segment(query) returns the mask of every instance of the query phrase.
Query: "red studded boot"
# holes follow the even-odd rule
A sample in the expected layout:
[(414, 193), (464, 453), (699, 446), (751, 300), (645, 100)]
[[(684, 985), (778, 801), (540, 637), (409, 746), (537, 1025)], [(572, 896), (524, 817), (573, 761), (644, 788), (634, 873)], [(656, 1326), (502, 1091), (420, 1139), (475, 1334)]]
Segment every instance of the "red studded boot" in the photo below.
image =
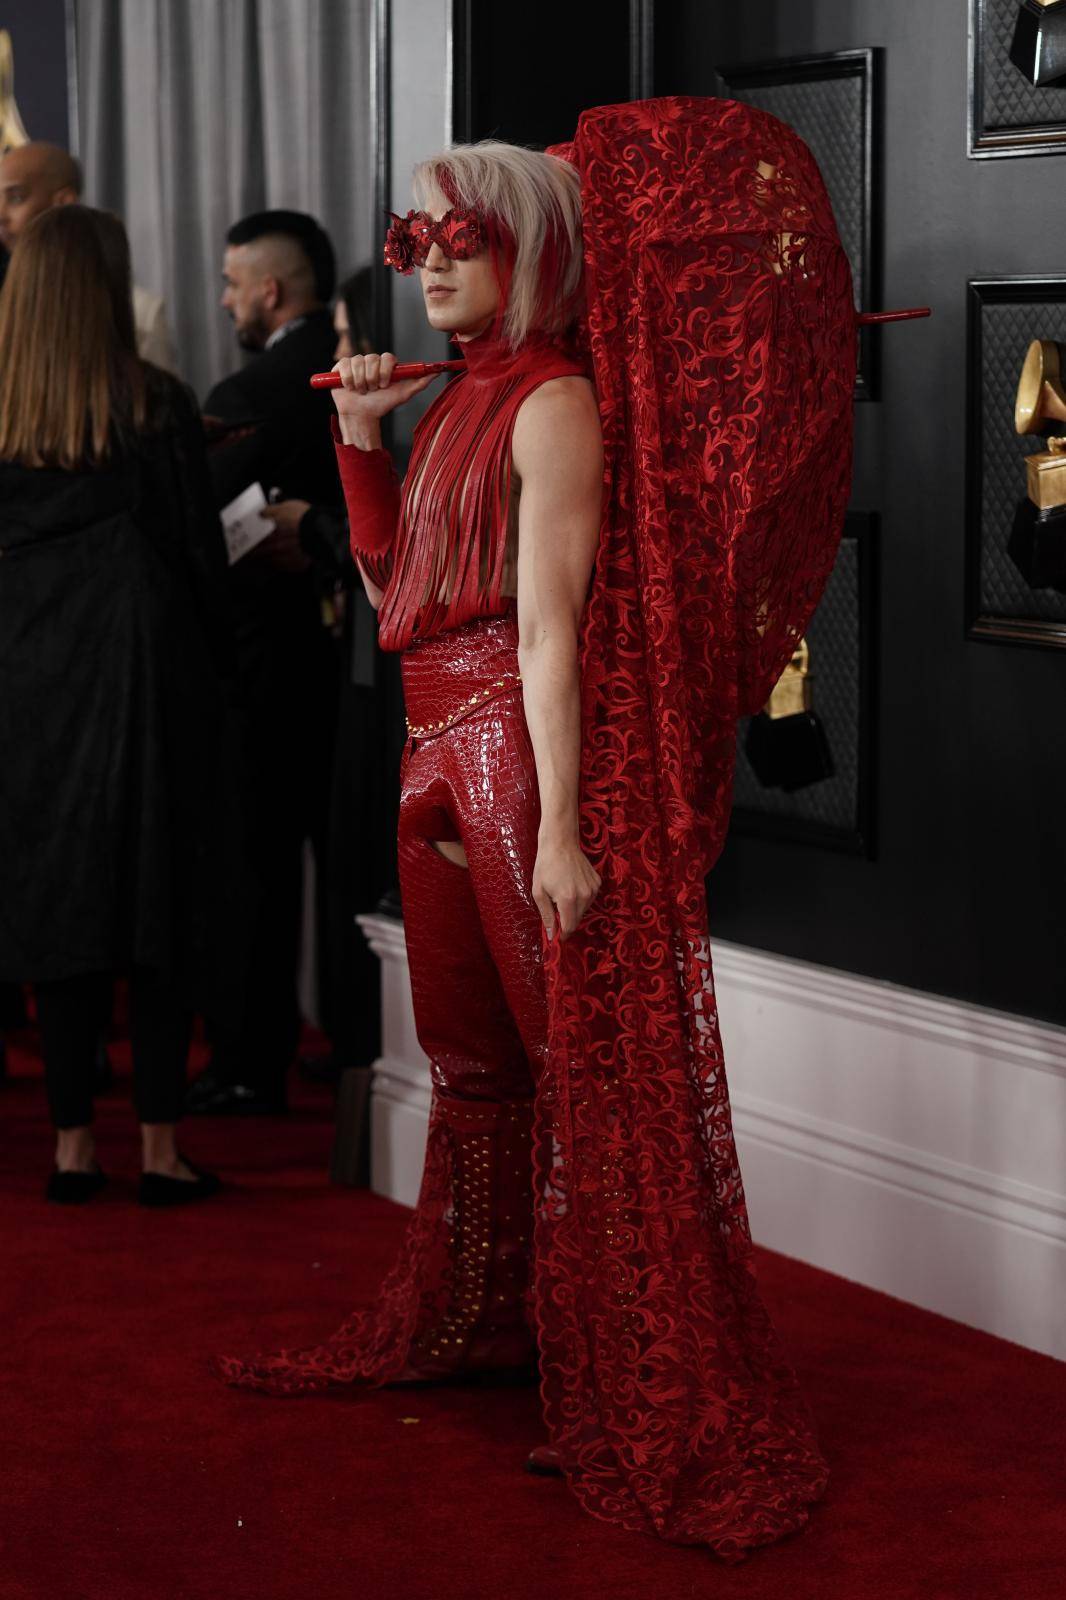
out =
[(529, 1274), (532, 1203), (531, 1145), (532, 1101), (489, 1102), (464, 1100), (438, 1095), (438, 1114), (450, 1141), (452, 1199), (450, 1269), (440, 1295), (440, 1312), (423, 1319), (428, 1325), (413, 1339), (406, 1365), (392, 1382), (434, 1382), (486, 1373), (535, 1376), (536, 1342), (523, 1311)]

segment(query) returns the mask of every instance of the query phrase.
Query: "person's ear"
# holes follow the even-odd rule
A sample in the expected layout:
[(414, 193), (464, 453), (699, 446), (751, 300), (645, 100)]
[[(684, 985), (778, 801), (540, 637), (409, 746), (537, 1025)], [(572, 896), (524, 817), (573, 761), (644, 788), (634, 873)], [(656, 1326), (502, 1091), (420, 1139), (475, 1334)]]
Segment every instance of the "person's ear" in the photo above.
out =
[(56, 206), (74, 204), (79, 203), (79, 196), (75, 190), (69, 187), (64, 187), (57, 191), (52, 197), (52, 204)]
[(282, 296), (282, 288), (280, 280), (272, 276), (268, 276), (263, 281), (264, 286), (263, 299), (264, 308), (271, 311), (276, 310), (281, 302)]

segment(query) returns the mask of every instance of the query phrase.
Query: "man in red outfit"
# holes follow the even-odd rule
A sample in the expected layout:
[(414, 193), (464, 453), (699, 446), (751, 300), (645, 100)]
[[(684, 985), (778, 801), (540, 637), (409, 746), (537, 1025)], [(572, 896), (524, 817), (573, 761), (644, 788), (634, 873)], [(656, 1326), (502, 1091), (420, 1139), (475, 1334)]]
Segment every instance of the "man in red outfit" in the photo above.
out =
[(416, 169), (417, 211), (393, 222), (385, 257), (402, 271), (419, 269), (430, 323), (457, 336), (466, 366), (419, 422), (402, 494), (380, 437), (380, 419), (428, 381), (394, 382), (391, 355), (342, 361), (335, 433), (355, 555), (378, 613), (381, 646), (401, 651), (409, 735), (403, 762), (399, 849), (404, 918), (418, 1037), (432, 1064), (434, 1095), (422, 1191), (403, 1249), (372, 1310), (356, 1314), (324, 1346), (223, 1365), (231, 1381), (288, 1394), (340, 1383), (426, 1381), (539, 1363), (546, 1422), (559, 1467), (592, 1513), (733, 1559), (802, 1525), (827, 1478), (808, 1415), (754, 1284), (744, 1196), (732, 1136), (710, 966), (704, 880), (725, 836), (737, 715), (762, 706), (804, 627), (831, 566), (848, 493), (855, 338), (850, 278), (823, 186), (806, 146), (773, 117), (729, 101), (659, 100), (586, 112), (573, 145), (544, 155), (496, 143), (454, 148)]

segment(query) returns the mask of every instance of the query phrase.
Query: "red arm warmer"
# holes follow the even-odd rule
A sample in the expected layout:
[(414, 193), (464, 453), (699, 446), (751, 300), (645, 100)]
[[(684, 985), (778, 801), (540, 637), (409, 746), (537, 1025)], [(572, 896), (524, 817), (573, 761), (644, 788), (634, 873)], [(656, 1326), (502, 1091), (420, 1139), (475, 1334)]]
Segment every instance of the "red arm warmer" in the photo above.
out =
[(344, 444), (335, 415), (331, 420), (331, 430), (335, 446), (339, 473), (348, 513), (350, 546), (352, 554), (376, 585), (383, 589), (387, 583), (392, 564), (392, 547), (398, 521), (400, 502), (400, 484), (390, 455), (385, 449), (366, 450)]

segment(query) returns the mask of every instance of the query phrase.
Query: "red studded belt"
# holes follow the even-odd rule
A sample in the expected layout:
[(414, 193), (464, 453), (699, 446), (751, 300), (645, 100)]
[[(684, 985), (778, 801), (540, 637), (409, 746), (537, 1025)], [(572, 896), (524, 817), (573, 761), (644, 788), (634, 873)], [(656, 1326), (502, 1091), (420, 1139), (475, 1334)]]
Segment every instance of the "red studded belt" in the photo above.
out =
[(498, 698), (520, 690), (521, 684), (517, 653), (518, 637), (516, 612), (513, 606), (502, 615), (477, 619), (415, 643), (401, 654), (401, 664), (408, 736), (423, 739), (439, 734)]

